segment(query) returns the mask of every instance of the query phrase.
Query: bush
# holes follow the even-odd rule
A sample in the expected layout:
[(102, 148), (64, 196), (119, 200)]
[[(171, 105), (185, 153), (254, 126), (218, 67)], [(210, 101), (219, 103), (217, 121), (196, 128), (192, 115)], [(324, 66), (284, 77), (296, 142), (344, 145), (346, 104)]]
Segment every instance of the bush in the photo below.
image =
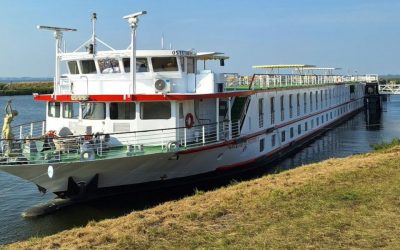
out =
[(373, 149), (377, 151), (380, 150), (385, 150), (391, 148), (395, 146), (400, 145), (400, 140), (399, 138), (395, 138), (390, 142), (389, 143), (383, 142), (379, 144), (374, 144), (372, 145)]

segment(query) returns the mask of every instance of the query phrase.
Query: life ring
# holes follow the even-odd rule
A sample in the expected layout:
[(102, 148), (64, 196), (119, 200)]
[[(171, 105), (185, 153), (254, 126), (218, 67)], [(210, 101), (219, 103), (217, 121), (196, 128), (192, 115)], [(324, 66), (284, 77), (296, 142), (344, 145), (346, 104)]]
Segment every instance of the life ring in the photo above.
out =
[(194, 123), (194, 118), (192, 114), (190, 113), (188, 113), (185, 118), (185, 124), (186, 128), (190, 129), (191, 128), (193, 127)]

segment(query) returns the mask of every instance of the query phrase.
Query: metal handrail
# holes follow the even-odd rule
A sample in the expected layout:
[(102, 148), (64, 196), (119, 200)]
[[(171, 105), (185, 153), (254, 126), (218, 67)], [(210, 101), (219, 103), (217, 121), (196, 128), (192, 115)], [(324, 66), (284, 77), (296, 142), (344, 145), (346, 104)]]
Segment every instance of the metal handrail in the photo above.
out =
[[(83, 159), (82, 152), (92, 151), (94, 155), (92, 160), (97, 159), (103, 159), (118, 158), (146, 154), (150, 154), (166, 152), (175, 152), (203, 146), (239, 137), (240, 135), (240, 126), (239, 121), (233, 122), (231, 131), (228, 125), (232, 123), (223, 120), (222, 122), (196, 126), (189, 129), (185, 127), (165, 129), (129, 132), (124, 132), (105, 134), (101, 134), (88, 138), (83, 135), (55, 138), (42, 137), (40, 138), (14, 139), (13, 145), (18, 144), (8, 152), (4, 150), (10, 145), (4, 138), (2, 141), (2, 160), (0, 164), (4, 165), (33, 164), (43, 164), (51, 162), (75, 162), (86, 161), (89, 159)], [(47, 149), (36, 150), (38, 145), (35, 141), (41, 142), (42, 147)]]

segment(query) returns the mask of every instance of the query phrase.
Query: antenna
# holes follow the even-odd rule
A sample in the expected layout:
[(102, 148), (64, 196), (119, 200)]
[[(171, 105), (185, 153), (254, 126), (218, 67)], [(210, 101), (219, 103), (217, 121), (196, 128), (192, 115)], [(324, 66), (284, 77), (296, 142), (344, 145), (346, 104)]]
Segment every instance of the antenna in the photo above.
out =
[(58, 84), (60, 79), (60, 58), (59, 54), (63, 52), (62, 49), (62, 44), (63, 32), (72, 32), (77, 31), (77, 29), (69, 28), (58, 27), (46, 26), (39, 25), (38, 24), (37, 29), (54, 31), (54, 36), (56, 40), (56, 48), (55, 57), (56, 61), (55, 68), (54, 90), (56, 90), (56, 84)]
[(77, 31), (77, 29), (69, 28), (56, 27), (48, 26), (37, 25), (37, 29), (49, 30), (61, 32), (76, 31)]
[(164, 35), (162, 32), (161, 41), (161, 49), (164, 50)]
[(89, 53), (92, 54), (96, 54), (97, 49), (96, 40), (96, 28), (97, 14), (93, 12), (91, 20), (92, 22), (92, 42), (91, 47), (89, 44)]

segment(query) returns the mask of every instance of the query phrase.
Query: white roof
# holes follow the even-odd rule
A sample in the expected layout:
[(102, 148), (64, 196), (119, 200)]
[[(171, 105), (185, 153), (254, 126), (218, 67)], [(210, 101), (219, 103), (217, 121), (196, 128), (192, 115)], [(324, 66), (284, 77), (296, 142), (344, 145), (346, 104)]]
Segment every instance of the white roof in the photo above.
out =
[(315, 67), (314, 65), (300, 64), (278, 64), (276, 65), (261, 65), (253, 66), (253, 68), (258, 69), (285, 69), (302, 68), (311, 68)]
[[(176, 50), (137, 50), (136, 55), (138, 57), (153, 57), (176, 56), (193, 56), (200, 60), (214, 60), (229, 59), (229, 57), (225, 56), (220, 52), (200, 52), (196, 53), (192, 51)], [(98, 51), (95, 56), (97, 58), (122, 58), (120, 57), (129, 58), (131, 55), (131, 50), (110, 50), (108, 51)], [(94, 55), (87, 52), (72, 52), (70, 53), (62, 53), (61, 56), (62, 60), (76, 60), (89, 59), (93, 59)]]

